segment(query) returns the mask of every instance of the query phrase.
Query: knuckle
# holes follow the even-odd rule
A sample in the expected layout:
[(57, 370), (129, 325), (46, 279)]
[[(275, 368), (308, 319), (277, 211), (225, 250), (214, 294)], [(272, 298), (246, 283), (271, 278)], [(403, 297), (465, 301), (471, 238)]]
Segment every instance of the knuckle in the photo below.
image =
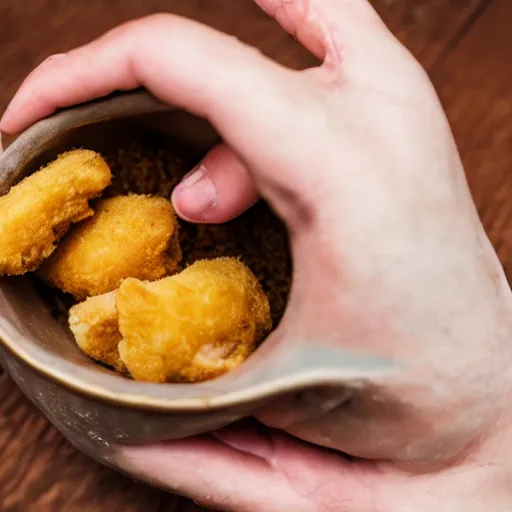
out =
[(47, 57), (43, 63), (46, 63), (53, 62), (60, 59), (67, 56), (66, 55), (65, 53), (57, 53), (59, 54), (54, 54)]
[(156, 13), (145, 17), (140, 20), (141, 24), (147, 29), (158, 29), (163, 28), (168, 29), (169, 25), (173, 24), (181, 18), (173, 14), (167, 13)]
[(157, 13), (145, 17), (129, 21), (118, 26), (107, 32), (106, 37), (109, 38), (118, 38), (122, 39), (127, 38), (137, 37), (141, 35), (145, 36), (149, 32), (153, 32), (156, 30), (169, 29), (169, 24), (173, 23), (177, 18), (177, 16), (165, 13)]
[(174, 14), (168, 13), (156, 13), (140, 19), (140, 25), (136, 27), (136, 30), (140, 30), (146, 34), (164, 33), (168, 35), (172, 29), (183, 23), (184, 18)]
[(39, 71), (44, 69), (46, 70), (48, 66), (52, 66), (63, 58), (68, 54), (62, 53), (58, 53), (60, 54), (54, 54), (49, 56), (38, 65), (35, 71)]

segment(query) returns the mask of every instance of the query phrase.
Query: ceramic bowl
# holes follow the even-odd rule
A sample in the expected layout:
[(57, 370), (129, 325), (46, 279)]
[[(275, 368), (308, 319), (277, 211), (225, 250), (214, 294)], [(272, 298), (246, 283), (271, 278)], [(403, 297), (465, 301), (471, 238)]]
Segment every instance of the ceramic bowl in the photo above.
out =
[[(351, 354), (319, 340), (284, 340), (277, 334), (271, 335), (245, 364), (235, 371), (215, 380), (199, 384), (153, 384), (132, 381), (96, 364), (80, 352), (70, 334), (52, 315), (49, 307), (35, 290), (30, 278), (0, 278), (0, 363), (28, 397), (73, 444), (96, 459), (103, 459), (103, 450), (116, 443), (147, 443), (184, 437), (216, 429), (247, 416), (260, 407), (284, 396), (292, 397), (312, 388), (345, 386), (359, 374), (383, 370), (383, 361)], [(204, 152), (219, 141), (219, 137), (207, 122), (161, 103), (145, 91), (117, 95), (62, 111), (36, 124), (14, 140), (0, 159), (0, 195), (7, 193), (10, 187), (66, 149), (81, 146), (101, 151), (119, 133), (137, 129), (162, 131)]]

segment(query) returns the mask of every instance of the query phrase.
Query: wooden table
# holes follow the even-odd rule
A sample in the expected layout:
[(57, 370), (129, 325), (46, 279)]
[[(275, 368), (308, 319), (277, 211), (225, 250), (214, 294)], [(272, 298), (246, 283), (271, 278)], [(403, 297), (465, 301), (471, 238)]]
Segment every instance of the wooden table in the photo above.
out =
[[(480, 214), (508, 274), (512, 275), (512, 138), (512, 0), (373, 0), (392, 29), (408, 46), (430, 73), (450, 117), (466, 167), (468, 177)], [(0, 113), (4, 109), (23, 77), (49, 54), (65, 51), (87, 41), (124, 20), (163, 10), (169, 10), (205, 21), (259, 47), (268, 54), (289, 66), (304, 67), (312, 63), (312, 58), (255, 7), (251, 0), (36, 0), (0, 0)], [(193, 506), (182, 502), (176, 506), (174, 498), (162, 492), (136, 484), (94, 463), (73, 449), (20, 394), (7, 377), (2, 376), (0, 383), (0, 510), (14, 512), (79, 511), (138, 512), (191, 511)]]

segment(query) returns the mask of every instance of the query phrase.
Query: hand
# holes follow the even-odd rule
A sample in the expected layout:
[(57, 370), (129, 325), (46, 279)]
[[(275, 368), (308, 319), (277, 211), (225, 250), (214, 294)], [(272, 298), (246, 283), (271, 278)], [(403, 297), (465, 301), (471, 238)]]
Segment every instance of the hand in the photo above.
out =
[[(121, 90), (144, 86), (162, 99), (210, 120), (226, 143), (209, 153), (194, 178), (182, 183), (173, 194), (174, 205), (184, 218), (200, 222), (221, 222), (241, 212), (260, 195), (272, 204), (290, 230), (295, 271), (290, 305), (277, 334), (291, 338), (312, 336), (356, 350), (391, 356), (401, 363), (401, 370), (388, 378), (365, 383), (346, 404), (338, 390), (328, 390), (292, 404), (289, 398), (255, 414), (263, 425), (245, 422), (206, 436), (149, 447), (121, 448), (118, 464), (140, 478), (225, 510), (370, 512), (433, 511), (506, 511), (512, 506), (511, 491), (507, 490), (511, 386), (511, 294), (496, 256), (478, 219), (451, 132), (435, 93), (424, 71), (392, 36), (365, 0), (256, 0), (267, 11), (324, 62), (320, 67), (301, 72), (287, 70), (233, 39), (198, 24), (162, 14), (124, 25), (93, 43), (44, 63), (27, 78), (3, 119), (0, 128), (12, 134), (59, 108)], [(348, 457), (307, 444), (297, 438), (346, 453)]]

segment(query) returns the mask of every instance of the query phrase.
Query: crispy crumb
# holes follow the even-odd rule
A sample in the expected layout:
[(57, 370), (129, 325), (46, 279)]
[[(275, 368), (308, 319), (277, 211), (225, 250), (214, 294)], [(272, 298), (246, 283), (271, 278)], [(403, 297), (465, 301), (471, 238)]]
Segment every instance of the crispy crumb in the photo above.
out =
[[(202, 259), (228, 256), (240, 258), (255, 273), (270, 301), (274, 327), (278, 324), (284, 313), (291, 284), (291, 259), (286, 228), (265, 202), (261, 201), (238, 218), (221, 225), (197, 225), (180, 221), (180, 243), (183, 254), (183, 264), (186, 265)], [(114, 148), (104, 155), (112, 169), (114, 176), (112, 186), (106, 191), (107, 195), (123, 194), (129, 192), (144, 194), (153, 194), (169, 198), (173, 189), (180, 180), (200, 160), (200, 155), (179, 143), (159, 134), (145, 133), (133, 137), (131, 141), (121, 147)]]
[(200, 261), (178, 274), (153, 283), (130, 279), (125, 280), (117, 292), (115, 301), (122, 340), (118, 346), (121, 359), (134, 379), (158, 383), (171, 382), (198, 382), (211, 379), (239, 366), (252, 352), (257, 344), (272, 328), (269, 302), (258, 281), (251, 271), (236, 258), (220, 258)]
[(176, 271), (181, 260), (176, 216), (170, 201), (163, 198), (140, 195), (127, 195), (100, 200), (95, 207), (95, 215), (74, 227), (51, 256), (40, 269), (40, 274), (46, 282), (63, 291), (71, 294), (78, 300), (108, 292), (118, 288), (123, 279), (130, 277), (146, 280), (157, 280)]
[(93, 215), (93, 211), (88, 202), (99, 195), (111, 183), (111, 173), (107, 164), (99, 154), (86, 150), (77, 150), (65, 153), (42, 169), (26, 178), (14, 187), (4, 196), (0, 197), (0, 275), (21, 275), (37, 269), (43, 261), (55, 251), (55, 243), (67, 232), (71, 225)]
[(80, 349), (87, 355), (97, 361), (112, 367), (125, 374), (126, 368), (119, 355), (118, 347), (121, 337), (118, 326), (118, 319), (115, 303), (116, 291), (98, 296), (92, 297), (70, 309), (69, 316), (69, 326)]

